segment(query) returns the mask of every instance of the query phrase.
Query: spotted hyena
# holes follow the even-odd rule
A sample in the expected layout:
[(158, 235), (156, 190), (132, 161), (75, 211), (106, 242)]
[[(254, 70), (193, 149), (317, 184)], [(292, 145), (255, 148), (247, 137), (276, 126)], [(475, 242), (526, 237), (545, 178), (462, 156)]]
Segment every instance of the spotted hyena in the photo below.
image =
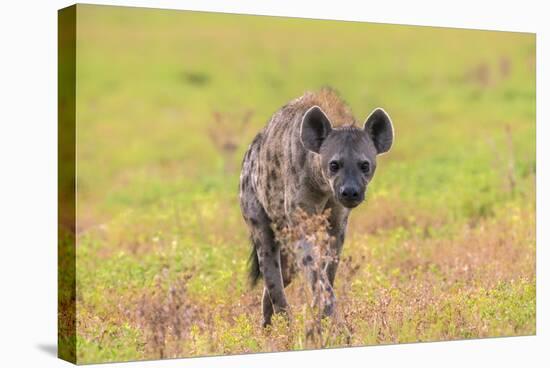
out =
[(376, 156), (390, 150), (393, 140), (393, 128), (390, 118), (383, 109), (377, 108), (367, 118), (364, 124), (358, 125), (347, 105), (330, 89), (323, 89), (318, 92), (308, 92), (287, 104), (274, 114), (265, 128), (255, 136), (244, 157), (240, 179), (240, 203), (243, 216), (249, 228), (253, 247), (251, 257), (250, 277), (253, 285), (262, 276), (264, 283), (262, 306), (264, 326), (270, 324), (273, 313), (286, 313), (288, 305), (284, 289), (291, 281), (290, 262), (286, 253), (281, 251), (282, 246), (298, 246), (294, 244), (278, 244), (273, 229), (289, 227), (293, 220), (293, 213), (299, 208), (309, 214), (319, 214), (330, 208), (328, 232), (332, 238), (331, 248), (336, 256), (325, 267), (326, 275), (308, 275), (312, 283), (325, 276), (325, 287), (329, 294), (323, 307), (325, 315), (330, 315), (334, 312), (335, 297), (332, 289), (338, 264), (338, 259), (344, 240), (349, 212), (364, 200), (367, 186), (372, 179), (376, 169)]

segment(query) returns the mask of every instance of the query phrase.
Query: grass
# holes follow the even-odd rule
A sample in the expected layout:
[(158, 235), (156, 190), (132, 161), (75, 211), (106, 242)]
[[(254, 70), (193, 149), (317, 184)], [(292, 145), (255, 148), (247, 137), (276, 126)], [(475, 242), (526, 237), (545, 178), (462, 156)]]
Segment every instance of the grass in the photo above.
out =
[[(535, 36), (526, 34), (153, 10), (78, 5), (77, 98), (77, 148), (78, 230), (76, 252), (77, 358), (80, 363), (175, 357), (535, 334)], [(246, 278), (246, 263), (250, 249), (247, 232), (238, 207), (238, 177), (241, 157), (254, 135), (280, 106), (307, 90), (317, 89), (328, 84), (339, 90), (361, 120), (376, 106), (383, 106), (393, 118), (396, 134), (394, 149), (382, 158), (366, 202), (352, 213), (342, 261), (336, 280), (337, 312), (334, 319), (322, 321), (322, 335), (316, 340), (307, 337), (312, 317), (300, 280), (288, 288), (292, 319), (290, 325), (276, 318), (270, 330), (261, 329), (261, 288), (249, 289)]]

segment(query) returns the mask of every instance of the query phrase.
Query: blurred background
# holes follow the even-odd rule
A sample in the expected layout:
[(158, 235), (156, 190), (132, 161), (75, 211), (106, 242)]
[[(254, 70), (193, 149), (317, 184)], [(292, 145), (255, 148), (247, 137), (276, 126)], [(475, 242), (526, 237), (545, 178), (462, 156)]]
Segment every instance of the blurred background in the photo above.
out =
[[(237, 201), (241, 157), (254, 136), (282, 105), (308, 91), (330, 86), (338, 90), (361, 122), (374, 107), (383, 107), (394, 120), (395, 140), (391, 152), (381, 157), (366, 203), (352, 213), (336, 294), (341, 297), (340, 324), (330, 329), (323, 347), (497, 336), (535, 333), (535, 34), (513, 33), (131, 8), (78, 5), (77, 16), (77, 262), (77, 349), (81, 362), (299, 349), (310, 347), (301, 330), (307, 319), (268, 338), (260, 328), (260, 289), (250, 290), (246, 283), (246, 262), (250, 249)], [(299, 296), (288, 290), (300, 321)]]

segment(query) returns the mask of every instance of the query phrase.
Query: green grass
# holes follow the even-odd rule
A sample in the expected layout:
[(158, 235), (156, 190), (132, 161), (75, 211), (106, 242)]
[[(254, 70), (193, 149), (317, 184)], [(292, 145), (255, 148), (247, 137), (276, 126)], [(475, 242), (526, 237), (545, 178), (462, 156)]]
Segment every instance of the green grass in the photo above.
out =
[[(326, 322), (324, 346), (344, 346), (531, 334), (535, 332), (535, 36), (528, 34), (216, 14), (78, 5), (77, 94), (78, 221), (77, 270), (77, 358), (80, 363), (167, 357), (301, 349), (320, 346), (306, 339), (308, 316), (298, 282), (288, 289), (294, 319), (290, 326), (277, 322), (269, 332), (260, 329), (260, 287), (252, 290), (246, 284), (246, 262), (250, 248), (238, 205), (238, 179), (241, 156), (255, 134), (279, 107), (306, 91), (329, 85), (339, 90), (360, 120), (374, 108), (382, 105), (392, 117), (396, 133), (393, 151), (382, 157), (366, 203), (353, 212), (343, 255), (349, 262), (342, 265), (337, 276), (338, 320)], [(185, 318), (161, 312), (166, 305), (188, 311)], [(170, 298), (170, 290), (183, 298), (179, 304)], [(236, 149), (223, 148), (223, 142), (233, 142)]]

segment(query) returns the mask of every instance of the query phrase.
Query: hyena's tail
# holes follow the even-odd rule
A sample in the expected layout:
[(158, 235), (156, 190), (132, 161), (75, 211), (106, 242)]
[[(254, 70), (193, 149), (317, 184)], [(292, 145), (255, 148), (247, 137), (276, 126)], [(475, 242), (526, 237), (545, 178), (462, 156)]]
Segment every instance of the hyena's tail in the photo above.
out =
[(257, 284), (259, 277), (260, 279), (261, 273), (258, 258), (256, 251), (256, 247), (254, 243), (253, 244), (252, 251), (250, 255), (248, 263), (249, 265), (249, 279), (251, 287), (253, 287)]

